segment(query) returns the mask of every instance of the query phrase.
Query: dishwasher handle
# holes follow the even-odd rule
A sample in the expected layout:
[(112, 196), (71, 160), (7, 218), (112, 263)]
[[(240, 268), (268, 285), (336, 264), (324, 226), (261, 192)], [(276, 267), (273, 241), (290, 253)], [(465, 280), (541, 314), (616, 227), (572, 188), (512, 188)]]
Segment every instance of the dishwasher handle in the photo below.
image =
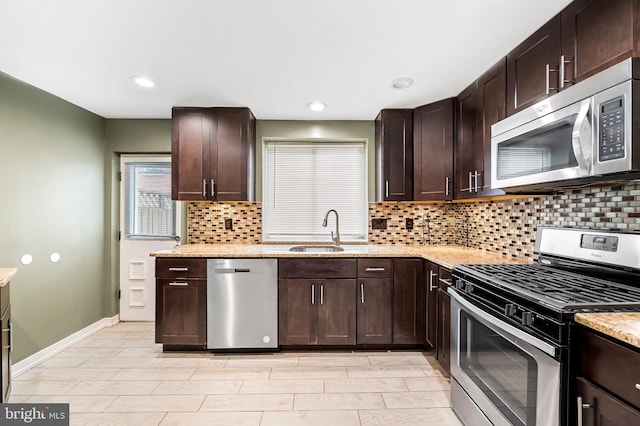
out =
[(248, 268), (215, 268), (214, 272), (217, 274), (221, 274), (240, 273), (250, 273), (252, 269)]

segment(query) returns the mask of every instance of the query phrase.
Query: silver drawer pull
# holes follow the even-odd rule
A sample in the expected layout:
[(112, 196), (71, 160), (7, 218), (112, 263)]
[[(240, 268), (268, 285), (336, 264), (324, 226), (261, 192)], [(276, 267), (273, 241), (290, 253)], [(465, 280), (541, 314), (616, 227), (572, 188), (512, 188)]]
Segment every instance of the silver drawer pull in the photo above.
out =
[(439, 281), (447, 285), (451, 285), (451, 279), (449, 279), (439, 278)]
[(189, 268), (187, 267), (171, 267), (167, 270), (177, 272), (188, 272), (189, 270)]
[(583, 426), (583, 409), (588, 408), (592, 408), (592, 405), (587, 403), (583, 403), (583, 400), (581, 396), (577, 396), (577, 426)]
[(383, 267), (367, 267), (365, 270), (368, 272), (380, 271), (384, 271), (386, 269)]
[(635, 384), (635, 388), (638, 390), (640, 390), (640, 384)]
[(170, 282), (169, 285), (172, 286), (187, 286), (190, 284), (187, 282)]

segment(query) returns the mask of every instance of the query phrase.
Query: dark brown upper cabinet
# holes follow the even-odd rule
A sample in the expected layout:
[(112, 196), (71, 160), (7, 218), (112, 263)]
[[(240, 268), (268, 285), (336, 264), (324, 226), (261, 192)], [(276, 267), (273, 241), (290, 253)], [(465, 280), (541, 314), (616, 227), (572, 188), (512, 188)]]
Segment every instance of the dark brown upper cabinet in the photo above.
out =
[(254, 199), (255, 177), (255, 118), (248, 108), (213, 108), (173, 107), (172, 112), (172, 200), (250, 201)]
[(413, 111), (409, 109), (385, 109), (380, 112), (375, 121), (376, 169), (376, 201), (411, 201), (413, 196), (413, 139), (412, 134), (413, 130), (412, 119)]
[(535, 103), (559, 91), (558, 83), (559, 65), (561, 53), (561, 15), (557, 15), (548, 22), (507, 55), (507, 114), (510, 115)]
[(575, 0), (562, 11), (507, 55), (507, 116), (512, 114), (589, 77), (627, 58), (640, 55), (640, 3), (636, 0)]
[(478, 85), (476, 80), (468, 87), (459, 94), (456, 109), (456, 123), (457, 127), (455, 147), (455, 190), (454, 195), (455, 199), (474, 198), (476, 194), (474, 187), (479, 171), (482, 167), (482, 147), (478, 132), (480, 115), (478, 105)]
[(633, 0), (576, 0), (566, 7), (561, 13), (562, 25), (562, 53), (564, 61), (564, 72), (565, 80), (561, 87), (576, 83), (627, 58), (638, 55), (639, 51), (638, 40), (640, 29), (638, 2)]
[(453, 182), (454, 110), (454, 98), (444, 100), (414, 109), (413, 122), (413, 200), (452, 200), (454, 191)]

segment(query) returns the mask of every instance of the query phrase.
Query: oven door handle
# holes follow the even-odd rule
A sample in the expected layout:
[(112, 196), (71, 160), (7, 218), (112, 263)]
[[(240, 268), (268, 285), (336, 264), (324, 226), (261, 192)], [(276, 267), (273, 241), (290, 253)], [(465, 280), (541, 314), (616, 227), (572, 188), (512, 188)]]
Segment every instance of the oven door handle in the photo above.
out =
[(553, 346), (514, 327), (502, 321), (477, 307), (461, 297), (454, 288), (449, 287), (446, 291), (453, 297), (457, 303), (467, 311), (487, 324), (499, 328), (505, 332), (500, 334), (506, 339), (510, 341), (517, 346), (519, 340), (527, 343), (545, 353), (555, 358), (557, 349)]

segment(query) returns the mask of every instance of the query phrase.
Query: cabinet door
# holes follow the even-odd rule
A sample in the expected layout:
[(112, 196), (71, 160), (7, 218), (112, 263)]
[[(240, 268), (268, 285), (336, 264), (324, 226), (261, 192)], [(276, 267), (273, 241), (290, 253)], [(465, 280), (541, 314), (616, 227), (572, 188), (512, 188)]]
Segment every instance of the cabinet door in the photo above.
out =
[(357, 323), (357, 344), (391, 344), (392, 340), (392, 308), (393, 286), (392, 279), (388, 278), (358, 278)]
[(442, 101), (420, 107), (414, 111), (413, 126), (414, 193), (413, 200), (451, 200), (453, 196), (453, 121), (454, 99), (447, 99)]
[(393, 344), (423, 344), (425, 333), (425, 285), (423, 263), (422, 259), (395, 259), (394, 264), (393, 284), (394, 292), (394, 307), (393, 316), (394, 320), (393, 339)]
[(481, 142), (478, 137), (478, 123), (480, 115), (478, 111), (478, 99), (477, 82), (473, 83), (460, 94), (458, 98), (456, 115), (457, 129), (455, 148), (455, 191), (454, 195), (456, 199), (461, 199), (475, 197), (477, 196), (477, 191), (476, 180), (479, 172), (482, 168), (482, 155), (481, 151), (482, 147)]
[(206, 344), (206, 280), (182, 279), (157, 279), (157, 290), (158, 294), (157, 301), (156, 322), (160, 322), (156, 329), (161, 333), (160, 342), (166, 345), (196, 345), (201, 346)]
[(206, 200), (209, 193), (209, 167), (210, 123), (210, 110), (203, 108), (172, 108), (172, 143), (171, 147), (172, 159), (172, 200)]
[(627, 58), (634, 56), (634, 52), (637, 48), (634, 43), (634, 27), (638, 19), (638, 11), (634, 11), (634, 0), (575, 0), (561, 12), (562, 22), (562, 52), (565, 57), (565, 76), (566, 84), (576, 83)]
[(249, 164), (249, 159), (253, 159), (254, 142), (251, 134), (254, 134), (255, 120), (248, 108), (213, 108), (212, 119), (212, 142), (210, 150), (210, 168), (209, 175), (212, 183), (213, 199), (220, 201), (237, 201), (253, 199), (254, 175), (253, 164)]
[(437, 302), (438, 296), (438, 265), (428, 262), (426, 264), (427, 283), (426, 294), (426, 345), (437, 350), (437, 343), (438, 317), (437, 310), (438, 306)]
[(412, 109), (387, 109), (381, 111), (376, 120), (375, 132), (376, 146), (376, 201), (404, 201), (411, 200), (413, 196), (413, 166)]
[(0, 398), (0, 403), (7, 403), (10, 395), (11, 383), (11, 334), (13, 333), (11, 321), (11, 306), (9, 305), (6, 310), (0, 321), (1, 325), (1, 344), (0, 361), (1, 365), (0, 374), (0, 387), (1, 391)]
[[(576, 384), (576, 395), (582, 398), (582, 404), (587, 404), (590, 406), (582, 408), (582, 425), (611, 426), (617, 426), (636, 425), (640, 424), (640, 411), (630, 406), (581, 377), (578, 377)], [(572, 406), (577, 407), (577, 405)]]
[(437, 357), (439, 362), (447, 374), (448, 375), (450, 371), (450, 307), (451, 301), (449, 294), (441, 288), (438, 292), (438, 309), (439, 321)]
[(318, 304), (317, 343), (320, 345), (356, 345), (356, 279), (330, 279), (326, 280), (316, 281), (317, 300)]
[(558, 91), (558, 71), (561, 52), (560, 28), (561, 22), (560, 15), (557, 15), (507, 55), (507, 115), (510, 115), (539, 101)]
[(313, 284), (311, 280), (305, 279), (279, 279), (279, 344), (284, 345), (308, 345), (316, 343), (317, 327), (317, 309), (316, 284)]
[(506, 117), (506, 61), (503, 59), (479, 78), (478, 83), (478, 90), (477, 94), (478, 98), (480, 117), (479, 128), (477, 134), (479, 138), (477, 142), (477, 148), (480, 164), (477, 179), (477, 196), (483, 197), (490, 196), (504, 195), (504, 191), (497, 189), (491, 189), (491, 126)]

